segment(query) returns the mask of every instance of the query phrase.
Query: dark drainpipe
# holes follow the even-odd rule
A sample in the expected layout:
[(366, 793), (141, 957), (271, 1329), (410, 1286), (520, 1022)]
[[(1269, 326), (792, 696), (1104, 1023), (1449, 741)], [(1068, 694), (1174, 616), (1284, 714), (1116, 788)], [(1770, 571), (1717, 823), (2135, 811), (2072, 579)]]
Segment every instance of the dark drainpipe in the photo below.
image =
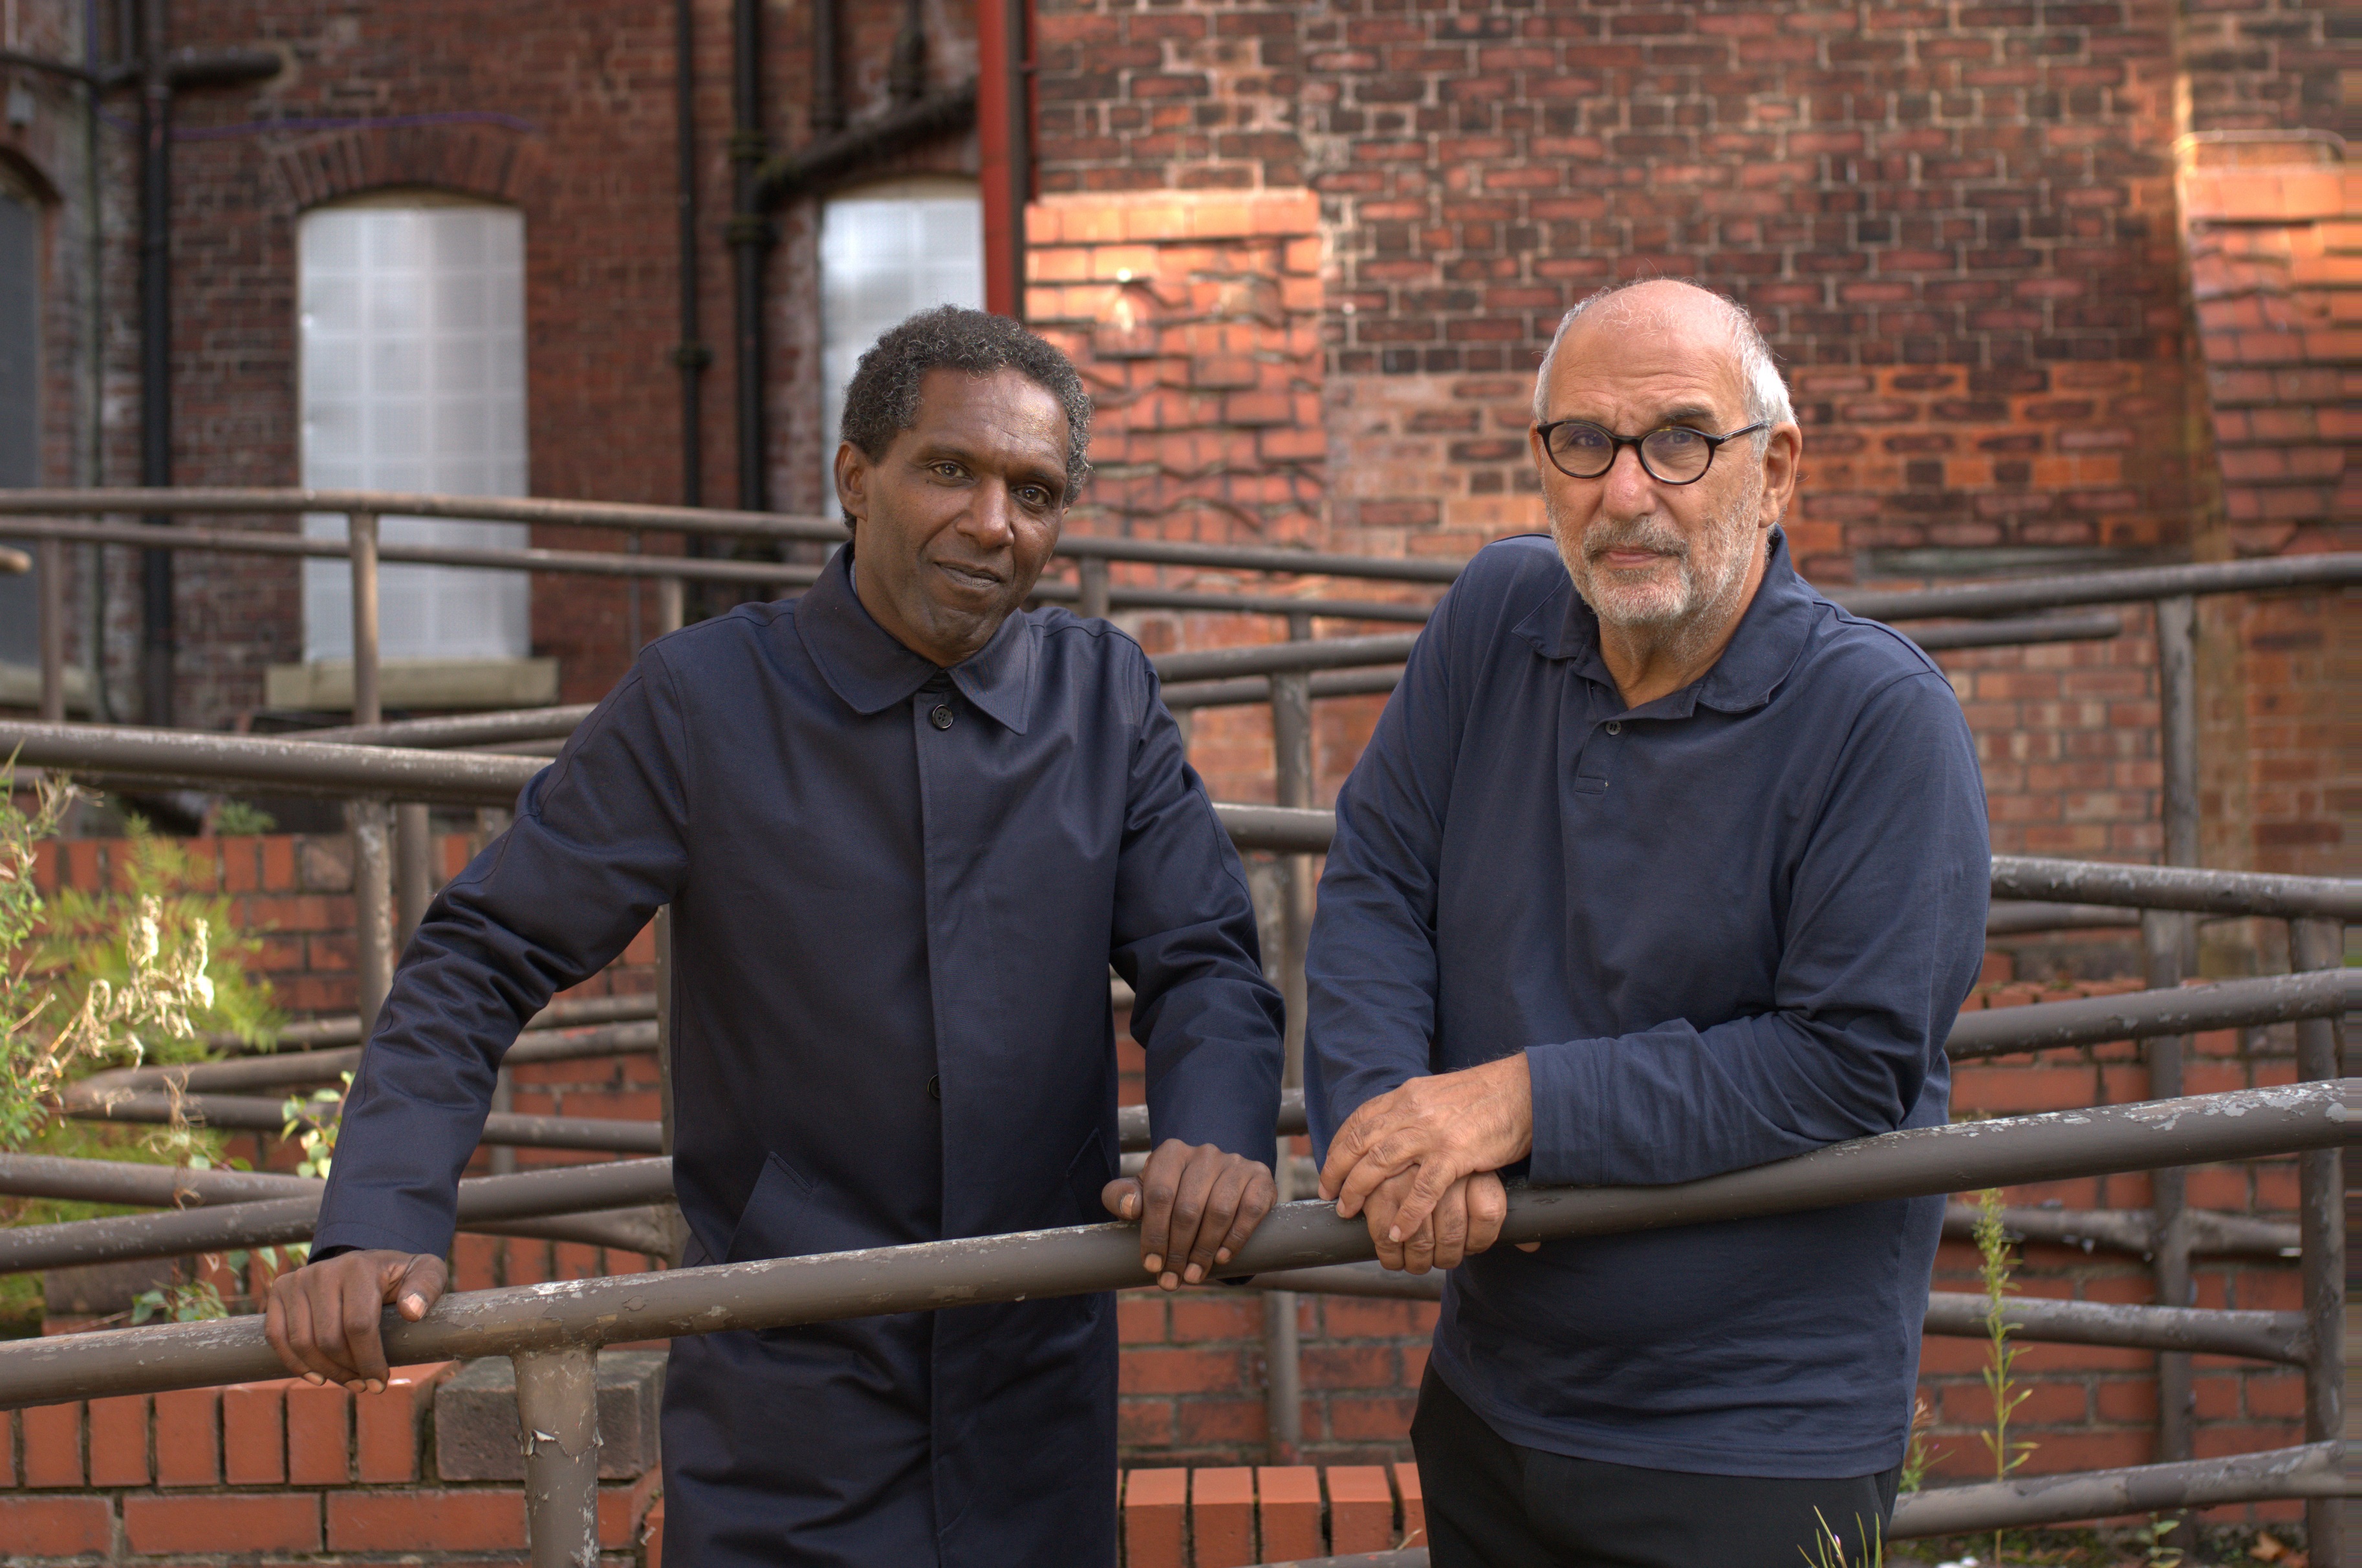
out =
[(734, 262), (734, 356), (735, 375), (738, 476), (736, 505), (744, 510), (767, 510), (767, 449), (765, 398), (764, 263), (770, 238), (768, 221), (759, 203), (756, 179), (767, 151), (760, 124), (760, 0), (734, 0), (734, 129), (730, 150), (734, 171), (734, 211), (727, 234)]
[(843, 128), (846, 118), (840, 84), (838, 24), (838, 0), (812, 0), (812, 76), (809, 124), (814, 132), (822, 134)]
[(677, 197), (679, 286), (679, 341), (675, 356), (680, 375), (681, 504), (693, 507), (702, 505), (701, 376), (712, 357), (701, 334), (697, 212), (698, 165), (695, 135), (695, 91), (693, 0), (676, 0)]
[[(140, 200), (141, 484), (154, 488), (171, 485), (170, 246), (171, 78), (168, 61), (167, 0), (145, 0), (141, 14)], [(174, 620), (172, 554), (166, 550), (143, 551), (142, 722), (152, 727), (168, 727), (173, 724)], [(170, 516), (150, 516), (149, 523), (170, 524)]]

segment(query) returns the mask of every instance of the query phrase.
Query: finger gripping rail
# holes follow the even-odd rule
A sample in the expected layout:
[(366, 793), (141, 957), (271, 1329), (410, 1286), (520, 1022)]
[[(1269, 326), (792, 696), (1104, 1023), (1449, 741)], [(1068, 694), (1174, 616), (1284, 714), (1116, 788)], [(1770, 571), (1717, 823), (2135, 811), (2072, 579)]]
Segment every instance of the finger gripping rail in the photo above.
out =
[[(1693, 1182), (1654, 1188), (1533, 1189), (1514, 1192), (1501, 1240), (1514, 1242), (1597, 1235), (2016, 1184), (2344, 1146), (2362, 1125), (2362, 1080), (2345, 1080), (1890, 1133)], [(1136, 1229), (1106, 1224), (448, 1295), (419, 1323), (383, 1320), (388, 1358), (401, 1364), (717, 1332), (779, 1327), (859, 1316), (1111, 1290), (1141, 1281)], [(281, 1375), (258, 1317), (16, 1342), (0, 1346), (0, 1408), (244, 1381)], [(1285, 1205), (1267, 1217), (1232, 1266), (1242, 1275), (1367, 1259), (1374, 1255), (1364, 1226), (1316, 1201)]]

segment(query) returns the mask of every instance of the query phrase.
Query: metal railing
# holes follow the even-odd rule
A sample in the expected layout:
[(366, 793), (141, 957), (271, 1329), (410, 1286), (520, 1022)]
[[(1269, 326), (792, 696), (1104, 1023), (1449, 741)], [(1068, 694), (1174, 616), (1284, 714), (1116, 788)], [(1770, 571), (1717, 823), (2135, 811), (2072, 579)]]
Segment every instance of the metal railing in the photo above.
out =
[[(105, 782), (150, 785), (238, 784), (352, 798), (362, 1002), (358, 1035), (391, 981), (393, 933), (388, 896), (399, 880), (406, 929), (425, 860), (424, 806), (388, 806), (390, 801), (506, 806), (540, 758), (445, 754), (429, 766), (385, 761), (387, 749), (539, 743), (570, 732), (582, 709), (384, 723), (375, 646), (376, 568), (381, 560), (589, 573), (657, 580), (660, 630), (679, 623), (681, 582), (809, 583), (818, 566), (603, 552), (447, 550), (380, 544), (377, 519), (394, 514), (624, 529), (694, 534), (837, 543), (844, 530), (830, 519), (533, 499), (292, 490), (0, 492), (0, 516), (345, 512), (346, 541), (218, 530), (40, 521), (0, 529), (39, 540), (43, 556), (43, 715), (62, 718), (63, 617), (52, 601), (63, 541), (348, 557), (355, 587), (354, 724), (271, 756), (248, 749), (230, 754), (185, 744), (231, 739), (123, 730), (31, 736), (23, 760), (100, 772)], [(1169, 706), (1184, 716), (1200, 706), (1271, 704), (1279, 803), (1216, 807), (1237, 843), (1285, 855), (1279, 976), (1291, 1005), (1290, 1074), (1300, 1053), (1301, 957), (1310, 917), (1310, 856), (1325, 850), (1333, 823), (1312, 806), (1309, 703), (1392, 689), (1409, 637), (1310, 640), (1313, 617), (1423, 620), (1426, 604), (1164, 592), (1109, 584), (1112, 562), (1415, 584), (1448, 584), (1463, 564), (1076, 536), (1059, 546), (1078, 566), (1075, 584), (1045, 582), (1038, 598), (1071, 601), (1087, 615), (1129, 607), (1286, 615), (1289, 642), (1160, 657)], [(2191, 595), (2344, 586), (2362, 579), (2362, 555), (2344, 554), (2139, 569), (1904, 592), (1835, 589), (1829, 596), (1859, 613), (1893, 620), (1978, 618), (1909, 632), (1928, 649), (2116, 636), (2123, 625), (2114, 615), (2056, 613), (2088, 607), (2151, 601), (2157, 627), (2168, 861), (2194, 863), (2197, 782)], [(2167, 995), (2179, 980), (2190, 915), (2268, 915), (2290, 919), (2301, 967), (2325, 967), (2326, 922), (2351, 918), (2357, 904), (2353, 884), (1997, 857), (1993, 893), (2018, 901), (2018, 930), (2140, 921), (2150, 954), (2150, 982)], [(2136, 1031), (2103, 1005), (2083, 1022), (2057, 1018), (2055, 1027), (2149, 1039), (2153, 1086), (2163, 1096), (2179, 1087), (2182, 1030), (2215, 1026), (2202, 1018), (2323, 1001), (2297, 985), (2273, 1002), (2213, 996), (2213, 1014), (2162, 1013)], [(2187, 1291), (2187, 1258), (2211, 1221), (2182, 1204), (2177, 1174), (2165, 1172), (2152, 1221), (2161, 1291)], [(1284, 1444), (1294, 1435), (1292, 1311), (1274, 1311), (1272, 1428)], [(2168, 1453), (2187, 1452), (2186, 1386), (2166, 1389)], [(204, 1108), (260, 1124), (262, 1104), (214, 1094)], [(569, 1130), (525, 1124), (554, 1119), (513, 1118), (498, 1129), (539, 1142)], [(2329, 1032), (2317, 1014), (2282, 1012), (2304, 1031)], [(116, 1095), (117, 1113), (139, 1113), (145, 1101)], [(1955, 1037), (1956, 1055), (1974, 1047), (1975, 1027)], [(0, 724), (0, 749), (23, 736)]]
[[(1138, 1242), (1132, 1226), (1101, 1225), (452, 1294), (414, 1324), (389, 1313), (381, 1322), (388, 1357), (398, 1364), (503, 1354), (515, 1359), (524, 1431), (576, 1435), (578, 1442), (526, 1443), (532, 1562), (551, 1568), (574, 1562), (598, 1500), (593, 1449), (595, 1349), (603, 1343), (704, 1332), (773, 1328), (851, 1317), (1110, 1290), (1137, 1283)], [(2362, 1125), (2362, 1080), (2344, 1080), (1882, 1135), (1707, 1179), (1657, 1188), (1529, 1189), (1512, 1193), (1504, 1243), (1595, 1236), (1990, 1187), (2312, 1151), (2335, 1156)], [(281, 1368), (252, 1317), (0, 1343), (0, 1408), (229, 1383), (277, 1376)], [(2133, 1496), (2150, 1508), (2268, 1497), (2343, 1497), (2325, 1438), (2301, 1451), (2040, 1481), (2040, 1497), (2081, 1487), (2073, 1512), (2044, 1514), (2025, 1487), (1928, 1493), (1898, 1517), (1898, 1534), (1937, 1518), (1946, 1532), (2115, 1511), (2108, 1499)], [(1361, 1262), (1373, 1255), (1365, 1227), (1320, 1202), (1292, 1202), (1274, 1211), (1242, 1251), (1236, 1266), (1257, 1275)], [(2105, 1324), (2078, 1321), (2093, 1343), (2174, 1334), (2283, 1359), (2301, 1346), (2290, 1325), (2194, 1314), (2132, 1319), (2104, 1342)], [(2323, 1316), (2309, 1266), (2305, 1322), (2312, 1365), (2338, 1353), (2336, 1317)]]

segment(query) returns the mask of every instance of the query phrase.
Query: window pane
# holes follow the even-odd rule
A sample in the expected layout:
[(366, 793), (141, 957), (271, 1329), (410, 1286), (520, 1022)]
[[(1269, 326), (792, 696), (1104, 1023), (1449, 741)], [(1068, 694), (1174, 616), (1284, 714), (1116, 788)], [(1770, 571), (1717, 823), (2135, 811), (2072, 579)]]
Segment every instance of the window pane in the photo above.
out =
[(821, 241), (822, 368), (824, 389), (822, 493), (823, 511), (834, 514), (833, 461), (842, 419), (844, 391), (862, 354), (886, 331), (917, 311), (945, 303), (982, 309), (984, 293), (980, 199), (972, 182), (946, 180), (907, 181), (829, 201), (823, 210)]
[[(304, 217), (300, 237), (304, 483), (311, 487), (523, 496), (527, 479), (524, 365), (523, 217), (507, 208), (440, 203), (415, 207), (373, 205), (317, 210)], [(388, 659), (524, 658), (529, 652), (530, 583), (522, 574), (391, 565), (381, 570), (381, 656)], [(349, 570), (343, 561), (308, 561), (304, 567), (305, 658), (315, 661), (350, 658)], [(530, 540), (526, 527), (389, 517), (381, 521), (384, 542), (522, 549)], [(307, 517), (307, 533), (341, 537), (344, 519)]]

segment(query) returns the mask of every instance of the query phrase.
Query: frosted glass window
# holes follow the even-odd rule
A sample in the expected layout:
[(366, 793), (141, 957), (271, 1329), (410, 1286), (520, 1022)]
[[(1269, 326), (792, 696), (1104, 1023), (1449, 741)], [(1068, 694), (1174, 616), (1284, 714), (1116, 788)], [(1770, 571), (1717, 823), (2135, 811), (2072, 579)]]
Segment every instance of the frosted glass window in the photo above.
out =
[(981, 201), (974, 181), (927, 178), (875, 185), (828, 201), (823, 207), (821, 234), (822, 364), (824, 389), (822, 494), (825, 510), (834, 512), (833, 458), (839, 442), (844, 390), (863, 353), (887, 330), (918, 311), (944, 303), (981, 309), (985, 301)]
[[(307, 487), (504, 496), (527, 494), (522, 215), (507, 208), (424, 196), (414, 201), (375, 201), (306, 213), (300, 230), (303, 481)], [(515, 659), (530, 648), (529, 578), (519, 573), (391, 564), (381, 569), (381, 655), (387, 659)], [(350, 658), (349, 567), (336, 559), (304, 564), (305, 657), (313, 662)], [(386, 516), (380, 524), (382, 542), (522, 549), (530, 542), (526, 526)], [(306, 533), (342, 537), (341, 515), (307, 517)]]
[[(38, 341), (40, 213), (30, 203), (0, 187), (0, 488), (33, 487), (38, 480)], [(31, 574), (0, 574), (0, 662), (25, 664), (39, 663), (37, 591)]]

